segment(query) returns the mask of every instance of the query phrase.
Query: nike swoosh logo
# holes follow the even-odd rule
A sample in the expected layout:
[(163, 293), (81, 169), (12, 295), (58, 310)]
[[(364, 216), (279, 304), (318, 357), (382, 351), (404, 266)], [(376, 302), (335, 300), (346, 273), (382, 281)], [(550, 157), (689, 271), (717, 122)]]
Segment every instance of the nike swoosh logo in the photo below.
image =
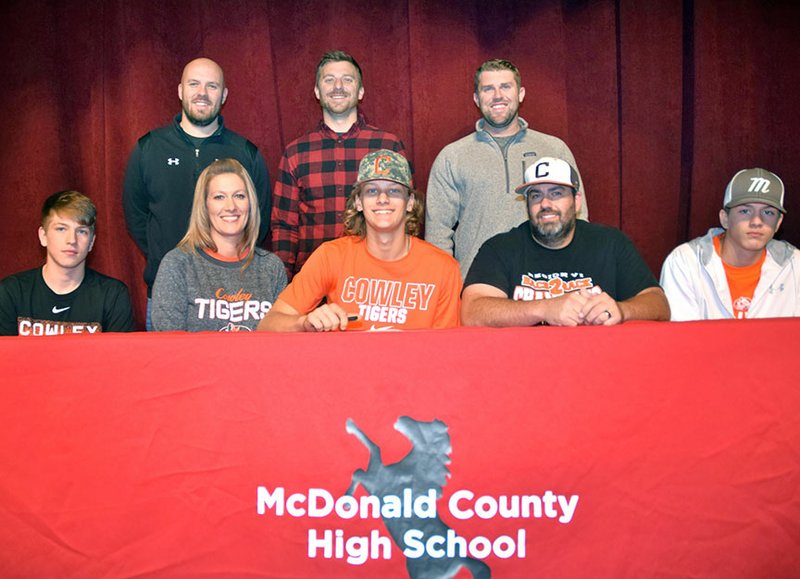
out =
[(392, 326), (380, 327), (376, 328), (374, 324), (373, 324), (369, 330), (370, 331), (399, 331)]
[(58, 314), (70, 309), (70, 306), (65, 307), (61, 308), (57, 308), (56, 306), (53, 306), (52, 310), (51, 310), (53, 314)]

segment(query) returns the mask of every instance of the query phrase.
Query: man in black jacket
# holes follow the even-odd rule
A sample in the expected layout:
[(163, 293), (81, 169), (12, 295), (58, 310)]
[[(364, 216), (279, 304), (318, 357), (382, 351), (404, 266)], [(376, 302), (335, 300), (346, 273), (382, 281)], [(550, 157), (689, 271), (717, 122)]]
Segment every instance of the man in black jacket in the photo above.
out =
[(148, 290), (147, 328), (150, 329), (150, 295), (159, 264), (164, 255), (176, 246), (185, 233), (188, 226), (196, 180), (204, 168), (219, 158), (235, 158), (248, 170), (256, 187), (262, 220), (259, 242), (266, 236), (270, 220), (271, 190), (265, 161), (255, 145), (240, 135), (224, 127), (220, 110), (228, 95), (221, 67), (209, 58), (198, 58), (185, 65), (177, 93), (182, 103), (182, 112), (174, 118), (171, 124), (151, 131), (139, 139), (129, 159), (124, 182), (123, 203), (128, 230), (148, 260), (143, 274)]

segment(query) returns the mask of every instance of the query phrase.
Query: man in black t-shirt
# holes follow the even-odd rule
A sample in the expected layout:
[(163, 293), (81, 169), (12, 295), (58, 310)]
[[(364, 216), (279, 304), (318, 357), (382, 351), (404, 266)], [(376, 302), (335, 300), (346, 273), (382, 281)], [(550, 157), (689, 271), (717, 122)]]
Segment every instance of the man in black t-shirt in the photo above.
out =
[(508, 232), (497, 235), (483, 243), (464, 282), (461, 313), (463, 325), (500, 326), (522, 326), (540, 324), (572, 326), (581, 325), (613, 325), (631, 319), (669, 320), (669, 306), (663, 291), (629, 239), (617, 229), (575, 219), (582, 202), (577, 171), (564, 160), (544, 157), (525, 171), (525, 183), (516, 190), (526, 195), (529, 220)]
[(128, 290), (124, 283), (96, 272), (86, 267), (86, 259), (95, 242), (96, 209), (91, 199), (76, 191), (63, 191), (47, 197), (42, 210), (42, 221), (38, 232), (40, 243), (46, 250), (46, 261), (43, 266), (9, 276), (0, 282), (0, 335), (38, 336), (71, 333), (125, 332), (133, 331), (134, 325)]

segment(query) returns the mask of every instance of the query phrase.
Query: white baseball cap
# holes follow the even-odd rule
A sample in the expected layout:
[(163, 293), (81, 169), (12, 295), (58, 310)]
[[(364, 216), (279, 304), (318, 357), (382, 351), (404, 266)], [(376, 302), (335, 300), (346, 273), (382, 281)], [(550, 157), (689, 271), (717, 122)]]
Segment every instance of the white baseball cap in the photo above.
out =
[(550, 157), (543, 157), (526, 169), (524, 175), (525, 182), (514, 190), (519, 193), (527, 193), (527, 189), (531, 186), (542, 183), (548, 183), (561, 185), (574, 188), (576, 191), (579, 187), (579, 178), (577, 173), (573, 167), (567, 162), (561, 159)]

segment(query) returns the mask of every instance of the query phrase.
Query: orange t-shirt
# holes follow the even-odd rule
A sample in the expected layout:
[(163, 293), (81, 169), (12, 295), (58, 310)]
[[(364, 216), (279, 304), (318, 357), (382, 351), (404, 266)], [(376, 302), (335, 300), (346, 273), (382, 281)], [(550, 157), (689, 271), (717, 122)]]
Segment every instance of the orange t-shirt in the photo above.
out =
[(241, 261), (245, 259), (249, 254), (249, 250), (244, 251), (242, 254), (237, 257), (232, 257), (224, 256), (218, 253), (207, 247), (203, 247), (203, 251), (208, 255), (219, 261), (232, 263)]
[[(743, 319), (747, 317), (748, 310), (761, 275), (761, 271), (766, 255), (766, 250), (763, 250), (761, 257), (757, 262), (749, 266), (741, 267), (731, 266), (723, 262), (732, 302), (734, 318)], [(724, 233), (713, 238), (714, 247), (717, 254), (721, 257), (721, 239)]]
[(355, 236), (344, 237), (324, 243), (314, 252), (279, 297), (302, 314), (310, 312), (326, 297), (328, 303), (336, 303), (349, 313), (358, 315), (359, 319), (348, 324), (348, 329), (361, 330), (395, 330), (457, 327), (459, 323), (460, 294), (462, 283), (458, 262), (447, 253), (420, 239), (412, 237), (409, 253), (400, 260), (388, 262), (377, 259), (368, 253), (365, 241)]

